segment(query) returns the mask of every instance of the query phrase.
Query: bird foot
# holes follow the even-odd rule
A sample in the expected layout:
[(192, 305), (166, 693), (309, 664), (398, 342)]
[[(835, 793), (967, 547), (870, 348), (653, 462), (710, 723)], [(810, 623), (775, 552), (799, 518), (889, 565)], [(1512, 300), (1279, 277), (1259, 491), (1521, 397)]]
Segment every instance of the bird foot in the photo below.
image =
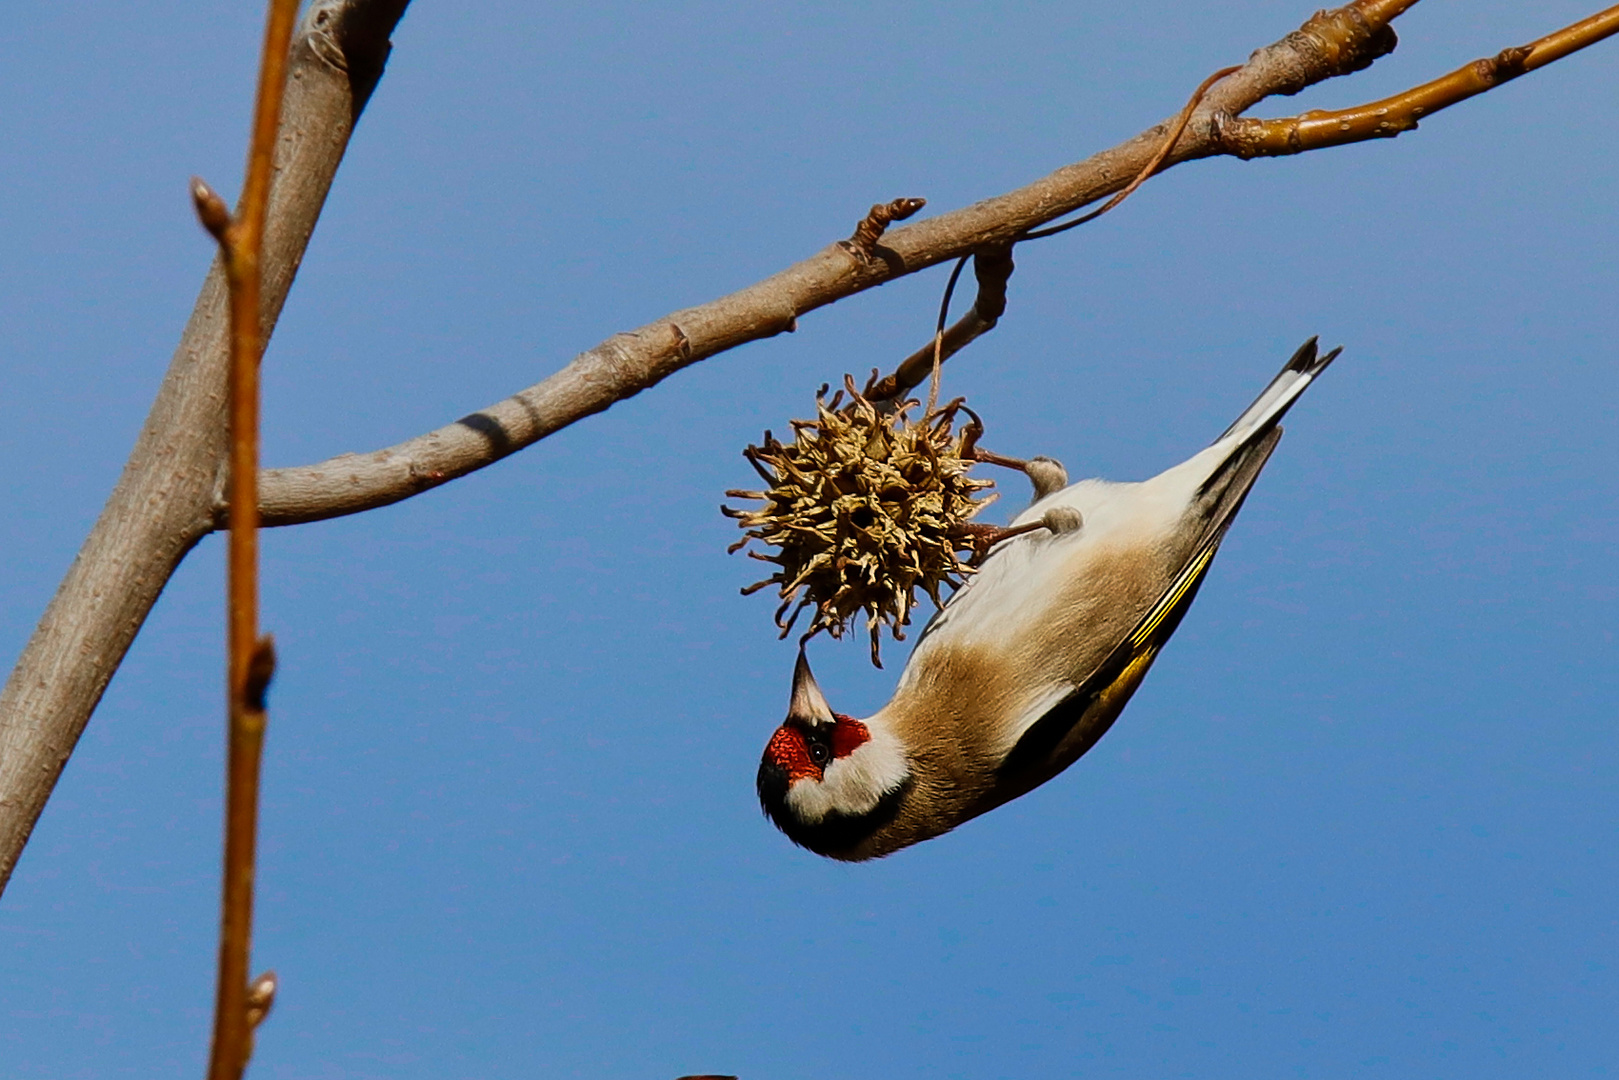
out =
[(1077, 531), (1083, 527), (1083, 518), (1080, 512), (1072, 507), (1060, 506), (1047, 509), (1040, 522), (1054, 534), (1060, 535)]
[(952, 404), (960, 406), (969, 416), (969, 423), (962, 428), (961, 457), (978, 462), (1010, 468), (1026, 473), (1034, 489), (1034, 502), (1068, 486), (1068, 475), (1061, 463), (1051, 457), (1037, 456), (1026, 460), (999, 454), (979, 447), (978, 442), (984, 431), (982, 420), (959, 400)]
[(1016, 526), (1006, 527), (975, 523), (967, 523), (960, 528), (974, 552), (972, 564), (980, 562), (994, 546), (1002, 541), (1042, 529), (1048, 530), (1056, 536), (1078, 531), (1083, 525), (1082, 514), (1070, 507), (1057, 507), (1048, 511), (1039, 519)]
[(1014, 458), (983, 449), (974, 445), (969, 448), (974, 461), (1015, 469), (1024, 473), (1029, 479), (1034, 489), (1034, 500), (1038, 501), (1068, 485), (1068, 474), (1061, 463), (1051, 457), (1037, 456), (1026, 460)]

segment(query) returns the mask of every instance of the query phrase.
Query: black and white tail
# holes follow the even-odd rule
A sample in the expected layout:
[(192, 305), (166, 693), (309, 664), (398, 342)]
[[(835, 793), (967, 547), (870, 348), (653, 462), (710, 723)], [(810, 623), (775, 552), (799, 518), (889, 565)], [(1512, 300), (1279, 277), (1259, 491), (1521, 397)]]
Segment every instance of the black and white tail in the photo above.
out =
[(1312, 337), (1299, 348), (1284, 367), (1259, 396), (1214, 443), (1241, 431), (1253, 438), (1277, 423), (1312, 380), (1341, 353), (1341, 346), (1323, 355), (1317, 355), (1317, 337)]
[(1217, 545), (1222, 534), (1236, 514), (1282, 435), (1278, 422), (1313, 379), (1342, 351), (1337, 348), (1324, 355), (1317, 355), (1317, 338), (1312, 338), (1301, 346), (1273, 381), (1210, 448), (1227, 445), (1220, 461), (1199, 486), (1196, 501), (1205, 517), (1204, 543)]

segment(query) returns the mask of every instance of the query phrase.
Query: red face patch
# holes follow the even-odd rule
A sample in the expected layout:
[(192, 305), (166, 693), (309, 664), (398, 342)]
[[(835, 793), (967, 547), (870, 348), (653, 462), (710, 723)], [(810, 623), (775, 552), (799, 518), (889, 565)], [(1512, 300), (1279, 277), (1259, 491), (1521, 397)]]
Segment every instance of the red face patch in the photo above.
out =
[(789, 784), (805, 778), (822, 779), (823, 770), (812, 761), (804, 734), (798, 728), (784, 724), (775, 731), (765, 750), (765, 757), (787, 773)]
[(863, 723), (851, 717), (839, 714), (834, 714), (836, 722), (831, 735), (831, 747), (834, 757), (840, 759), (845, 757), (871, 738), (869, 731)]

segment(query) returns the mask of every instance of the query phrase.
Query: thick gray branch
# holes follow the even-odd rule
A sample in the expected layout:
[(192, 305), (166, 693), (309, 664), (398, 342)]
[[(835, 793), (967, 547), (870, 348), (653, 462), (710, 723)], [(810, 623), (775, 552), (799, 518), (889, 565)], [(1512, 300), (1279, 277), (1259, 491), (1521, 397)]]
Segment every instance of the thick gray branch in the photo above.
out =
[[(860, 258), (838, 243), (761, 282), (713, 302), (679, 312), (601, 343), (540, 383), (441, 428), (392, 447), (365, 454), (347, 454), (310, 466), (266, 470), (261, 481), (263, 525), (289, 525), (345, 515), (394, 503), (485, 466), (651, 386), (684, 367), (737, 346), (793, 329), (799, 316), (885, 282), (959, 256), (1008, 244), (1025, 232), (1123, 188), (1151, 159), (1169, 130), (1167, 121), (1128, 141), (1013, 192), (925, 221), (887, 231), (872, 258)], [(1415, 0), (1365, 0), (1316, 15), (1298, 31), (1254, 54), (1242, 69), (1213, 87), (1164, 166), (1224, 153), (1218, 118), (1239, 115), (1260, 100), (1362, 69), (1394, 48), (1395, 38), (1386, 21)], [(223, 502), (215, 506), (216, 525), (226, 524)]]
[[(217, 262), (210, 270), (144, 427), (118, 483), (0, 694), (0, 890), (4, 885), (65, 763), (97, 702), (163, 587), (187, 551), (210, 530), (225, 451), (225, 389), (228, 323), (223, 275)], [(409, 0), (314, 0), (294, 41), (265, 243), (262, 315), (268, 333), (281, 310), (355, 123), (386, 63), (390, 34)], [(176, 199), (183, 196), (182, 178), (176, 178)]]

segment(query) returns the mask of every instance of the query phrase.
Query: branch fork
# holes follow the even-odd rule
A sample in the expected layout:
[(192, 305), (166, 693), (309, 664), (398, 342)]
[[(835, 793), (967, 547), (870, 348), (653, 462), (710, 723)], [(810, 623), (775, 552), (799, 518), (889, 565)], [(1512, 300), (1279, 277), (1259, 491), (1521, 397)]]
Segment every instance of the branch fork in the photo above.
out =
[[(1226, 111), (1212, 117), (1211, 136), (1224, 152), (1246, 159), (1263, 156), (1281, 156), (1379, 138), (1392, 138), (1416, 128), (1420, 120), (1457, 103), (1487, 91), (1607, 37), (1619, 31), (1619, 6), (1615, 6), (1528, 44), (1505, 49), (1493, 56), (1473, 61), (1445, 75), (1392, 96), (1360, 106), (1336, 110), (1312, 110), (1296, 116), (1271, 119), (1246, 118)], [(1392, 30), (1388, 47), (1393, 48)]]

